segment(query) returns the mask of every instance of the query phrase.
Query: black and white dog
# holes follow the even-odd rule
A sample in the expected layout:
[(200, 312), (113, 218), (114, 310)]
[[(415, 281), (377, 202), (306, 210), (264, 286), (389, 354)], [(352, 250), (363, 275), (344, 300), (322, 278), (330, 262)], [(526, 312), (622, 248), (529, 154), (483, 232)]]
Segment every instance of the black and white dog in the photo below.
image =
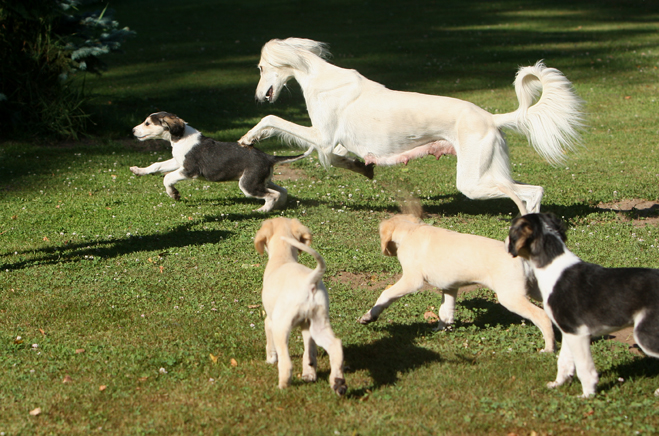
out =
[(643, 351), (650, 356), (659, 358), (659, 270), (644, 268), (608, 268), (585, 262), (568, 250), (565, 244), (567, 238), (563, 222), (552, 214), (530, 214), (513, 219), (507, 243), (508, 251), (514, 256), (520, 256), (530, 261), (538, 282), (546, 312), (563, 334), (563, 340), (558, 360), (558, 370), (556, 380), (547, 385), (552, 388), (562, 385), (574, 375), (576, 364), (576, 373), (582, 384), (584, 398), (595, 394), (598, 376), (590, 350), (590, 336), (602, 335), (634, 324), (634, 338)]
[(257, 149), (243, 148), (235, 142), (221, 142), (204, 136), (197, 130), (191, 127), (182, 119), (171, 113), (163, 112), (150, 114), (143, 123), (133, 128), (133, 135), (141, 141), (152, 139), (161, 139), (171, 141), (173, 158), (167, 161), (154, 163), (146, 168), (130, 167), (131, 171), (138, 176), (160, 172), (170, 172), (164, 178), (164, 184), (168, 195), (176, 200), (180, 199), (179, 191), (173, 185), (182, 180), (202, 177), (212, 182), (233, 181), (238, 180), (240, 189), (246, 196), (264, 199), (266, 203), (256, 211), (268, 212), (275, 208), (281, 208), (286, 204), (287, 190), (275, 184), (271, 180), (274, 165), (292, 162), (303, 158), (310, 154), (311, 149), (307, 153), (295, 156), (272, 156)]

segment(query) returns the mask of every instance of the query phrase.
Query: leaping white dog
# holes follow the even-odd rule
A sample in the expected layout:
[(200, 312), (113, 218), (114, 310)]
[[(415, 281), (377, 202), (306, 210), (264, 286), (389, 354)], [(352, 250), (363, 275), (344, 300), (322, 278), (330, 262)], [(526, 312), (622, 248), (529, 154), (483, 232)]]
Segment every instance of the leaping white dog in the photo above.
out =
[[(264, 45), (258, 67), (261, 75), (255, 97), (260, 101), (275, 102), (288, 79), (295, 78), (302, 88), (312, 126), (304, 127), (271, 115), (265, 117), (238, 141), (243, 146), (249, 146), (259, 140), (272, 136), (279, 136), (302, 146), (316, 148), (323, 164), (346, 168), (372, 177), (372, 164), (393, 165), (428, 155), (453, 154), (457, 156), (457, 189), (472, 199), (483, 199), (509, 197), (515, 202), (521, 214), (540, 211), (543, 187), (518, 183), (511, 179), (507, 144), (501, 129), (508, 128), (523, 133), (540, 155), (553, 164), (563, 162), (567, 151), (573, 149), (579, 141), (578, 129), (582, 126), (582, 103), (563, 74), (556, 69), (545, 67), (540, 61), (533, 66), (520, 68), (515, 79), (515, 88), (520, 106), (514, 113), (492, 114), (471, 103), (454, 98), (391, 90), (364, 77), (356, 71), (341, 68), (324, 61), (330, 55), (325, 44), (307, 39), (289, 38), (284, 40), (273, 39)], [(346, 157), (348, 151), (364, 159), (367, 165)]]

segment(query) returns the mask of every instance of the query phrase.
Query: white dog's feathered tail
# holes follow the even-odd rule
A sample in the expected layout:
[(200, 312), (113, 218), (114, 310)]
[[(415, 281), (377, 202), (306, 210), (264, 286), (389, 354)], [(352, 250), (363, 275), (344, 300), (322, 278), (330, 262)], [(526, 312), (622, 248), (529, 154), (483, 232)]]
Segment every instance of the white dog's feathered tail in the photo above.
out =
[[(524, 134), (537, 152), (552, 165), (560, 164), (565, 161), (567, 151), (573, 150), (580, 142), (579, 130), (583, 127), (583, 116), (581, 110), (584, 103), (576, 94), (570, 81), (558, 70), (554, 68), (548, 68), (540, 61), (533, 66), (519, 68), (514, 84), (520, 107), (515, 111), (510, 113), (493, 115), (497, 127), (510, 128)], [(539, 95), (539, 99), (533, 104)]]
[(281, 236), (281, 239), (290, 244), (299, 250), (304, 251), (313, 256), (317, 263), (316, 267), (311, 273), (309, 277), (309, 282), (312, 284), (317, 284), (322, 278), (326, 270), (326, 264), (323, 258), (317, 251), (305, 244), (293, 238), (285, 236)]

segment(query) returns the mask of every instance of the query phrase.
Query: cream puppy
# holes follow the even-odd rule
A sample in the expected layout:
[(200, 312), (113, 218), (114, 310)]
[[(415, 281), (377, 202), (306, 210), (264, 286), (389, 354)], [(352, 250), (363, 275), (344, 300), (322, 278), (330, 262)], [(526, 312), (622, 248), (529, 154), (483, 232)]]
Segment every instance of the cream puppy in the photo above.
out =
[[(321, 278), (326, 270), (324, 259), (313, 249), (308, 246), (311, 242), (310, 230), (296, 219), (279, 217), (265, 221), (255, 237), (255, 248), (261, 254), (267, 251), (269, 258), (264, 274), (262, 300), (266, 314), (265, 325), (267, 362), (273, 364), (278, 361), (279, 377), (279, 388), (283, 389), (291, 385), (292, 365), (288, 350), (288, 341), (292, 328), (301, 326), (304, 346), (302, 380), (309, 382), (316, 381), (317, 354), (316, 343), (325, 349), (329, 355), (331, 368), (329, 384), (338, 395), (344, 395), (347, 389), (343, 373), (343, 355), (342, 342), (334, 334), (329, 322), (329, 298)], [(307, 252), (315, 258), (317, 265), (314, 271), (298, 262), (298, 250)]]
[(439, 312), (439, 329), (454, 322), (455, 300), (459, 287), (471, 284), (479, 284), (487, 287), (495, 292), (500, 303), (509, 310), (532, 321), (542, 332), (545, 343), (544, 352), (554, 352), (555, 344), (551, 321), (543, 310), (530, 302), (526, 295), (541, 299), (533, 276), (526, 270), (524, 262), (509, 255), (503, 242), (479, 236), (460, 233), (427, 225), (413, 215), (399, 215), (381, 222), (379, 229), (383, 254), (398, 257), (403, 270), (402, 278), (391, 287), (382, 292), (375, 305), (358, 320), (363, 325), (375, 321), (388, 306), (403, 296), (418, 291), (427, 282), (443, 291), (443, 300)]

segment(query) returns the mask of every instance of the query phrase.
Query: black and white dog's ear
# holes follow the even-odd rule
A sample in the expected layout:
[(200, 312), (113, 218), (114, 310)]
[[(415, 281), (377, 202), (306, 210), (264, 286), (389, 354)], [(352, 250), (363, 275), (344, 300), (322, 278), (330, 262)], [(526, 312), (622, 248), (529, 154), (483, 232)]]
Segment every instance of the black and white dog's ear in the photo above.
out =
[(555, 215), (550, 213), (544, 213), (540, 215), (545, 225), (556, 232), (564, 243), (567, 242), (567, 237), (565, 225), (563, 221)]
[(174, 140), (182, 138), (185, 130), (186, 122), (182, 119), (173, 114), (167, 114), (160, 119), (162, 127), (169, 131), (171, 136)]
[(527, 218), (527, 216), (522, 216), (513, 220), (509, 233), (507, 251), (514, 257), (521, 256), (525, 258), (528, 258), (530, 254), (531, 244), (533, 241), (533, 237), (534, 231), (532, 223)]

